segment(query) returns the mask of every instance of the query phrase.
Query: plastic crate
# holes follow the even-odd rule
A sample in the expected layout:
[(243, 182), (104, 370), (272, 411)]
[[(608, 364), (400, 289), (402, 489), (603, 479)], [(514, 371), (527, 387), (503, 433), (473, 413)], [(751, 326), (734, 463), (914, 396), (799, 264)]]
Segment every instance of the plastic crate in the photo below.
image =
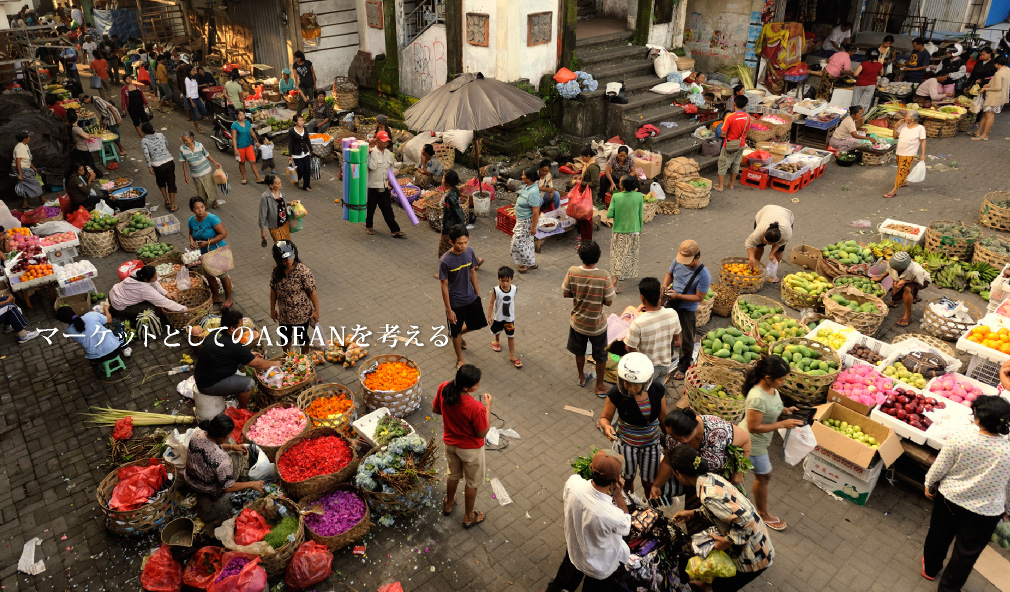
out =
[(832, 153), (825, 150), (821, 150), (814, 148), (807, 147), (801, 150), (799, 154), (805, 155), (816, 156), (821, 158), (821, 166), (825, 165), (830, 161), (832, 157)]
[(167, 215), (154, 218), (153, 221), (155, 224), (156, 232), (162, 236), (180, 233), (181, 231), (181, 223), (175, 215), (171, 214), (167, 214)]
[(977, 355), (972, 356), (972, 357), (965, 375), (971, 379), (989, 386), (994, 387), (1000, 384), (1000, 369), (1002, 364)]
[(821, 130), (828, 130), (837, 125), (840, 121), (840, 117), (836, 117), (829, 121), (824, 122), (814, 119), (809, 118), (805, 120), (805, 126), (808, 127)]
[(788, 173), (781, 170), (778, 167), (781, 163), (768, 168), (768, 174), (772, 177), (788, 181), (793, 181), (801, 178), (802, 176), (810, 171), (810, 167), (806, 166), (794, 173)]
[(848, 340), (846, 344), (838, 351), (844, 368), (849, 368), (856, 364), (873, 365), (866, 361), (849, 354), (848, 352), (856, 346), (864, 346), (881, 355), (884, 361), (893, 353), (895, 346), (862, 334), (857, 334), (856, 338)]
[[(923, 226), (900, 221), (888, 218), (878, 226), (878, 231), (881, 233), (882, 239), (890, 240), (905, 246), (923, 245), (927, 228)], [(887, 224), (893, 224), (907, 225), (919, 229), (918, 234), (900, 231), (892, 229), (886, 229)]]
[(1010, 328), (1010, 320), (995, 314), (988, 314), (959, 338), (956, 344), (956, 349), (972, 355), (972, 356), (986, 359), (1000, 365), (1010, 359), (1010, 355), (1008, 355), (965, 338), (974, 328), (983, 325), (987, 326), (994, 331), (1006, 327)]
[(62, 297), (68, 297), (97, 291), (94, 284), (90, 278), (87, 278), (81, 281), (73, 282), (72, 284), (62, 285), (57, 288), (58, 294)]
[(496, 227), (503, 232), (511, 236), (513, 235), (513, 230), (516, 223), (516, 218), (513, 212), (512, 215), (506, 211), (512, 206), (506, 206), (497, 209), (496, 223)]

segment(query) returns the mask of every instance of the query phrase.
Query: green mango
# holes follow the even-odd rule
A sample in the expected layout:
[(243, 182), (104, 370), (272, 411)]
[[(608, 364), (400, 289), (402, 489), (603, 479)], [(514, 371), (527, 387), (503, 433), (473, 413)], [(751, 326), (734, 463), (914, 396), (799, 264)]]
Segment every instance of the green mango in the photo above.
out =
[(743, 343), (739, 341), (737, 341), (737, 342), (733, 344), (732, 349), (733, 353), (736, 354), (741, 354), (745, 351)]
[(713, 354), (715, 356), (721, 358), (728, 358), (732, 355), (731, 354), (730, 350), (725, 348), (717, 351)]
[(741, 355), (737, 353), (734, 353), (731, 357), (732, 360), (737, 362), (746, 364), (748, 360), (746, 359)]

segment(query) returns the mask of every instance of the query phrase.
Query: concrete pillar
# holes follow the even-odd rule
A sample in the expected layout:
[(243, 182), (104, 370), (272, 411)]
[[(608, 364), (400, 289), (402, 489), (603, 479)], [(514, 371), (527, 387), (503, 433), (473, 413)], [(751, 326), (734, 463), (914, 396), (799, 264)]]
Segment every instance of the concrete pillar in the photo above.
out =
[(578, 12), (577, 0), (560, 0), (561, 4), (560, 16), (559, 20), (562, 24), (560, 31), (561, 47), (560, 54), (559, 67), (569, 67), (575, 54), (576, 40), (577, 10)]
[(634, 36), (634, 44), (639, 45), (644, 45), (648, 42), (653, 4), (653, 0), (638, 0)]
[(458, 1), (451, 1), (446, 3), (445, 12), (446, 42), (446, 56), (447, 80), (450, 80), (462, 73), (463, 25), (463, 12), (462, 3)]
[(379, 76), (380, 91), (389, 94), (399, 94), (399, 51), (396, 2), (391, 1), (383, 2), (385, 46), (386, 50), (385, 60)]

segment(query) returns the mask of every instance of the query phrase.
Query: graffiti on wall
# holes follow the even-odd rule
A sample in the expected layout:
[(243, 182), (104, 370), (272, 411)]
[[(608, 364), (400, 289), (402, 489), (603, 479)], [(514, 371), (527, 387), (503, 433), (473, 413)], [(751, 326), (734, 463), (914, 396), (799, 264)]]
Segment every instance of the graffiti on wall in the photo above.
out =
[(418, 96), (422, 96), (443, 85), (446, 81), (447, 73), (445, 43), (439, 39), (428, 43), (424, 43), (420, 41), (416, 41), (412, 44), (410, 54), (410, 65), (414, 77), (417, 82), (417, 88)]

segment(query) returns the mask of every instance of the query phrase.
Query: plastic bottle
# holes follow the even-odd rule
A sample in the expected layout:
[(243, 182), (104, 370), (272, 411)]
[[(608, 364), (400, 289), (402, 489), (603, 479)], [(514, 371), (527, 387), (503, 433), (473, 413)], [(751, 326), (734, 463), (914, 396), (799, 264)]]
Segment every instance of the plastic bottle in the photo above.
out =
[(181, 373), (190, 371), (193, 365), (187, 364), (179, 366), (175, 367), (170, 371), (169, 370), (168, 375), (173, 375)]

